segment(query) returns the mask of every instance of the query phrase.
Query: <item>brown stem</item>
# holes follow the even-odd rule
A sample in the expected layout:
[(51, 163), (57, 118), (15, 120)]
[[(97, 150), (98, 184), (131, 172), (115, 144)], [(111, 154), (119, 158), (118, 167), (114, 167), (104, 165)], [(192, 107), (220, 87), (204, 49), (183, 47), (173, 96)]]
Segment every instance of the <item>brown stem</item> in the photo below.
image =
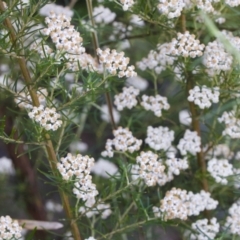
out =
[[(20, 182), (24, 183), (26, 187), (24, 189), (23, 197), (25, 201), (27, 210), (30, 215), (36, 220), (46, 221), (47, 219), (45, 209), (39, 191), (36, 177), (36, 173), (32, 166), (31, 167), (30, 161), (28, 157), (24, 152), (24, 143), (16, 144), (15, 142), (6, 144), (6, 148), (15, 168), (16, 172), (18, 172), (17, 176)], [(6, 121), (5, 131), (7, 135), (10, 135), (14, 126), (13, 116), (9, 116), (6, 108), (6, 104), (2, 103), (0, 110), (0, 118), (6, 117)], [(47, 235), (46, 231), (36, 231), (35, 236), (38, 239), (46, 239)], [(12, 137), (16, 140), (20, 140), (17, 132), (15, 132)]]
[[(200, 167), (202, 175), (202, 186), (204, 190), (208, 192), (209, 190), (208, 183), (205, 176), (206, 176), (206, 163), (204, 158), (204, 154), (201, 145), (201, 150), (197, 155), (198, 166)], [(201, 139), (201, 134), (200, 125), (196, 108), (194, 103), (193, 102), (189, 102), (189, 108), (191, 113), (192, 119), (192, 126), (193, 130), (197, 132), (198, 135)], [(187, 92), (188, 94), (189, 90), (193, 89), (194, 85), (193, 81), (191, 77), (192, 76), (188, 76), (187, 81)]]
[[(19, 59), (18, 57), (18, 63), (20, 67), (21, 71), (30, 95), (32, 100), (32, 105), (38, 107), (39, 105), (39, 101), (36, 92), (32, 86), (34, 85), (27, 67), (26, 61), (24, 57), (20, 57)], [(81, 238), (79, 230), (77, 225), (75, 221), (73, 221), (73, 217), (68, 198), (66, 194), (59, 187), (59, 191), (62, 201), (63, 207), (67, 216), (68, 220), (70, 220), (70, 224), (71, 230), (75, 240), (81, 240)], [(53, 173), (56, 177), (58, 174), (57, 169), (57, 165), (58, 161), (53, 146), (52, 142), (48, 133), (44, 134), (45, 140), (45, 145), (48, 156), (48, 160), (50, 164)], [(18, 48), (17, 46), (18, 40), (16, 37), (15, 30), (9, 18), (6, 18), (4, 21), (5, 26), (6, 26), (10, 33), (10, 38), (15, 50), (16, 50), (17, 53)], [(2, 0), (0, 0), (0, 8), (1, 12), (4, 12), (5, 10)], [(24, 53), (22, 48), (20, 56), (24, 56)]]
[[(105, 96), (106, 101), (108, 108), (108, 110), (110, 117), (111, 124), (113, 129), (116, 129), (116, 125), (113, 114), (112, 107), (112, 103), (110, 94), (107, 92), (106, 91)], [(90, 17), (91, 24), (94, 29), (95, 25), (93, 14), (92, 4), (92, 0), (86, 0), (87, 7), (88, 11), (89, 19)], [(98, 38), (96, 31), (92, 31), (92, 36), (94, 48), (96, 58), (97, 57), (99, 63), (99, 59), (96, 51), (99, 47), (99, 43)]]

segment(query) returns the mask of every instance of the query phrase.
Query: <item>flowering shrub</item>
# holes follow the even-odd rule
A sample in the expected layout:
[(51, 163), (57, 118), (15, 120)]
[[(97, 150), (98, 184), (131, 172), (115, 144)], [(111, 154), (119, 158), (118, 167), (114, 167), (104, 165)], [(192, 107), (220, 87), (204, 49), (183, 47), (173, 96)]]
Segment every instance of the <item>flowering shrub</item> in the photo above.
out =
[[(164, 239), (156, 233), (166, 229), (166, 239), (171, 239), (169, 227), (174, 227), (179, 239), (240, 239), (240, 201), (239, 197), (240, 175), (240, 100), (239, 68), (240, 54), (240, 37), (236, 17), (240, 12), (240, 1), (216, 0), (209, 1), (167, 0), (111, 0), (86, 1), (85, 5), (72, 0), (66, 7), (47, 1), (4, 1), (0, 0), (0, 21), (3, 26), (0, 30), (0, 137), (8, 157), (0, 157), (0, 191), (5, 192), (4, 185), (12, 193), (0, 200), (0, 239), (24, 239), (22, 228), (29, 229), (19, 218), (24, 215), (42, 221), (62, 221), (64, 228), (56, 231), (63, 225), (49, 224), (54, 232), (39, 231), (41, 224), (36, 225), (35, 233), (27, 233), (26, 239), (35, 234), (36, 239), (55, 239), (57, 235), (62, 239), (86, 240), (103, 239)], [(12, 200), (26, 207), (11, 208)], [(14, 221), (7, 215), (14, 215)], [(45, 187), (38, 188), (39, 183)], [(8, 203), (7, 197), (12, 198)]]

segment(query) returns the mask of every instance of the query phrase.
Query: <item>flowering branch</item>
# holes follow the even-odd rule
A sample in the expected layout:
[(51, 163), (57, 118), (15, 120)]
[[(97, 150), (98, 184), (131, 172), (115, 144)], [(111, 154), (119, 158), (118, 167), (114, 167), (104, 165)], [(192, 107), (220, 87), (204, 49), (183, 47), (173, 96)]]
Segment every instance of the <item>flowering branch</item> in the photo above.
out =
[[(38, 107), (39, 107), (40, 103), (35, 90), (33, 88), (33, 83), (29, 72), (27, 66), (26, 61), (24, 57), (22, 57), (17, 59), (24, 79), (30, 95), (31, 97), (33, 106)], [(67, 196), (59, 187), (59, 190), (61, 197), (64, 209), (68, 218), (71, 222), (71, 229), (75, 240), (81, 240), (81, 238), (79, 230), (77, 224), (73, 220), (72, 221), (73, 217), (71, 210), (69, 201)], [(50, 138), (49, 134), (45, 133), (44, 135), (45, 141), (45, 145), (48, 155), (48, 160), (50, 164), (52, 171), (55, 176), (57, 176), (57, 165), (58, 161), (56, 156), (52, 142)], [(18, 40), (15, 33), (15, 30), (9, 18), (7, 17), (4, 21), (5, 26), (6, 26), (10, 33), (10, 38), (13, 45), (15, 49), (18, 49)], [(5, 12), (5, 7), (2, 0), (0, 0), (0, 8), (1, 12)], [(23, 50), (20, 55), (24, 56)]]
[[(105, 97), (108, 108), (110, 119), (112, 126), (113, 129), (116, 129), (117, 127), (114, 118), (112, 108), (112, 103), (110, 95), (107, 91), (105, 94)], [(86, 0), (87, 7), (88, 13), (91, 23), (93, 30), (95, 25), (93, 13), (92, 2), (91, 0)], [(98, 58), (97, 52), (98, 47), (99, 49), (99, 44), (98, 37), (96, 31), (92, 31), (92, 36), (94, 47), (95, 54)], [(99, 63), (99, 58), (98, 61)]]

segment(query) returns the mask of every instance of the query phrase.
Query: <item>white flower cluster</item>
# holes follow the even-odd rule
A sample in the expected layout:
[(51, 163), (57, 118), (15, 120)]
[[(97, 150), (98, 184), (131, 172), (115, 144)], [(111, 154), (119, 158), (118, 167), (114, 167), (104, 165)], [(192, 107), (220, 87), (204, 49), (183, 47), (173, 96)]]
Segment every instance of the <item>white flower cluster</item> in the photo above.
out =
[(216, 218), (211, 218), (210, 220), (206, 219), (202, 219), (198, 220), (191, 225), (192, 229), (198, 233), (192, 233), (190, 236), (190, 240), (204, 240), (215, 239), (215, 237), (219, 231), (220, 229), (220, 224), (218, 223)]
[[(112, 28), (112, 33), (109, 37), (109, 40), (113, 41), (115, 40), (124, 39), (125, 37), (130, 35), (130, 34), (133, 29), (133, 27), (131, 25), (127, 26), (127, 25), (121, 22), (114, 21), (112, 25), (113, 29)], [(125, 41), (121, 41), (122, 43)]]
[(208, 108), (213, 104), (211, 103), (218, 103), (219, 101), (219, 97), (220, 93), (219, 91), (219, 87), (209, 88), (208, 88), (204, 85), (200, 88), (199, 86), (195, 86), (193, 89), (189, 90), (189, 94), (188, 98), (187, 98), (189, 102), (193, 102), (201, 108), (201, 109)]
[(116, 16), (116, 13), (112, 12), (109, 8), (105, 8), (105, 7), (101, 5), (97, 7), (96, 6), (93, 10), (93, 13), (94, 19), (96, 23), (101, 23), (108, 24), (112, 22), (112, 20), (113, 22)]
[(191, 131), (187, 129), (185, 133), (183, 138), (182, 139), (181, 138), (177, 147), (180, 151), (182, 155), (186, 155), (187, 153), (188, 152), (193, 155), (201, 151), (201, 139), (195, 131)]
[(38, 54), (39, 54), (41, 58), (52, 57), (54, 56), (53, 50), (47, 45), (42, 42), (41, 39), (37, 39), (36, 41), (35, 39), (35, 42), (31, 44), (30, 49), (31, 50), (38, 52)]
[[(108, 106), (109, 105), (105, 104), (101, 106), (101, 119), (106, 122), (110, 123), (111, 122), (111, 118), (109, 112)], [(121, 116), (119, 112), (113, 107), (112, 110), (113, 117), (116, 124), (118, 124), (120, 120)]]
[(145, 79), (139, 76), (134, 76), (136, 77), (131, 77), (126, 80), (126, 85), (129, 86), (133, 86), (135, 88), (140, 89), (138, 90), (143, 91), (147, 89), (149, 84), (148, 85), (148, 81)]
[(228, 183), (227, 177), (233, 175), (234, 173), (233, 165), (229, 163), (229, 161), (225, 159), (218, 159), (214, 158), (209, 161), (208, 160), (207, 169), (208, 171), (211, 175), (216, 181), (218, 183), (225, 185)]
[[(143, 179), (146, 185), (149, 186), (154, 186), (157, 184), (161, 186), (165, 185), (166, 183), (171, 181), (174, 179), (174, 175), (178, 175), (180, 174), (180, 170), (184, 170), (188, 168), (189, 167), (188, 163), (186, 159), (178, 159), (173, 157), (166, 160), (165, 165), (164, 165), (162, 160), (158, 159), (158, 155), (150, 151), (146, 152), (141, 152), (140, 155), (136, 159), (138, 165), (133, 165), (131, 171), (132, 179), (135, 180), (139, 178)], [(166, 172), (163, 171), (166, 170)]]
[(57, 167), (64, 180), (68, 181), (73, 179), (73, 177), (75, 182), (74, 185), (73, 192), (76, 196), (78, 199), (82, 199), (85, 203), (85, 206), (89, 208), (93, 206), (96, 203), (95, 198), (98, 194), (98, 191), (96, 189), (96, 185), (92, 183), (92, 177), (90, 174), (91, 168), (93, 167), (94, 163), (94, 159), (89, 157), (90, 156), (83, 156), (79, 153), (76, 157), (71, 154), (69, 152), (65, 158), (61, 158), (59, 164), (58, 162)]
[(136, 162), (138, 163), (140, 167), (139, 172), (139, 177), (143, 179), (144, 179), (145, 182), (147, 186), (155, 186), (158, 180), (159, 176), (160, 176), (163, 174), (165, 167), (159, 160), (158, 162), (158, 155), (150, 151), (147, 152), (142, 152), (139, 154), (141, 155), (136, 158)]
[[(28, 94), (30, 93), (20, 92), (15, 98), (14, 100), (19, 107), (22, 108), (28, 109), (32, 109), (32, 103), (31, 96)], [(47, 89), (41, 88), (39, 88), (36, 92), (40, 105), (45, 105), (46, 103), (46, 97), (48, 96), (48, 92)]]
[(108, 218), (110, 216), (112, 212), (110, 208), (110, 204), (98, 203), (93, 208), (91, 205), (89, 210), (87, 205), (80, 207), (79, 212), (84, 215), (88, 218), (90, 218), (96, 215), (100, 214), (101, 218), (104, 219)]
[(159, 74), (163, 71), (169, 66), (172, 66), (176, 58), (176, 57), (170, 55), (170, 51), (173, 47), (171, 41), (170, 43), (158, 44), (157, 49), (158, 47), (158, 51), (151, 50), (148, 55), (147, 58), (143, 58), (140, 62), (137, 62), (137, 67), (143, 71), (144, 71), (147, 69), (153, 70), (157, 73), (155, 74)]
[(188, 191), (175, 188), (172, 188), (171, 190), (167, 192), (165, 196), (160, 202), (160, 208), (158, 207), (153, 207), (153, 210), (155, 217), (162, 217), (165, 221), (168, 220), (178, 218), (184, 220), (185, 220), (190, 216), (195, 216), (199, 215), (201, 211), (207, 210), (211, 210), (215, 209), (218, 203), (218, 202), (213, 199), (210, 197), (210, 193), (208, 193), (202, 190), (200, 193), (195, 194), (191, 192), (187, 193), (187, 192)]
[(57, 51), (61, 58), (61, 54), (64, 54), (64, 58), (68, 60), (66, 64), (69, 69), (73, 71), (79, 70), (79, 65), (83, 69), (97, 71), (98, 69), (98, 65), (95, 59), (94, 59), (89, 55), (85, 53), (85, 49), (82, 45), (83, 40), (79, 33), (75, 30), (73, 25), (70, 24), (71, 19), (62, 14), (58, 15), (52, 12), (51, 12), (49, 17), (46, 17), (45, 21), (48, 26), (48, 28), (43, 29), (42, 32), (45, 35), (50, 36), (52, 40), (56, 47)]
[(67, 181), (72, 179), (74, 177), (78, 178), (76, 179), (81, 179), (90, 174), (91, 169), (94, 165), (94, 159), (89, 157), (90, 156), (83, 156), (80, 154), (78, 154), (75, 156), (70, 153), (68, 153), (66, 157), (62, 157), (57, 165), (57, 167), (63, 178), (63, 179)]
[(42, 127), (48, 131), (50, 130), (55, 131), (62, 125), (62, 120), (60, 120), (58, 119), (62, 116), (60, 114), (56, 113), (56, 109), (54, 108), (48, 108), (47, 106), (45, 109), (43, 105), (38, 106), (40, 107), (33, 107), (29, 113), (28, 114), (29, 117), (41, 125), (41, 127)]
[(12, 160), (8, 158), (5, 156), (1, 157), (0, 158), (0, 176), (1, 174), (8, 175), (14, 175), (15, 173), (15, 168), (14, 168)]
[(139, 140), (137, 139), (133, 136), (131, 130), (130, 132), (128, 128), (117, 127), (119, 128), (115, 130), (113, 130), (114, 139), (110, 140), (109, 138), (107, 141), (105, 147), (106, 150), (101, 153), (103, 157), (113, 157), (114, 153), (114, 151), (113, 146), (117, 152), (118, 151), (124, 152), (128, 151), (131, 153), (132, 153), (139, 150), (142, 143), (142, 140)]
[(225, 0), (225, 3), (232, 7), (236, 7), (240, 5), (240, 1), (238, 0)]
[(122, 5), (124, 11), (126, 11), (130, 8), (132, 7), (135, 2), (132, 0), (120, 0), (120, 2)]
[(193, 58), (202, 56), (205, 45), (204, 44), (200, 44), (200, 41), (195, 39), (195, 35), (191, 34), (187, 31), (184, 33), (177, 33), (177, 38), (172, 39), (171, 44), (170, 54), (174, 56), (178, 56), (189, 57)]
[(240, 200), (236, 201), (238, 202), (232, 203), (234, 204), (230, 207), (228, 211), (229, 215), (226, 220), (225, 226), (229, 232), (230, 231), (233, 234), (240, 236), (240, 223), (239, 225), (240, 219)]
[(159, 0), (158, 8), (161, 13), (165, 15), (170, 19), (178, 17), (181, 15), (181, 12), (185, 6), (186, 5), (185, 0), (177, 0), (179, 1), (173, 0)]
[[(220, 158), (231, 159), (234, 155), (234, 154), (230, 149), (228, 145), (224, 144), (220, 144), (216, 145), (212, 147), (211, 148), (207, 153), (207, 159), (210, 159), (214, 157), (215, 158)], [(203, 149), (207, 150), (209, 146), (205, 146), (205, 148)], [(236, 160), (236, 155), (235, 158)]]
[(84, 240), (97, 240), (95, 238), (91, 236), (92, 237), (90, 237)]
[(151, 96), (143, 95), (141, 104), (144, 108), (145, 110), (149, 110), (154, 112), (154, 113), (157, 117), (161, 117), (162, 115), (162, 109), (167, 110), (171, 107), (170, 106), (167, 101), (167, 98), (159, 95), (153, 96)]
[(204, 64), (206, 68), (206, 72), (207, 72), (209, 76), (213, 76), (220, 73), (222, 71), (228, 71), (232, 68), (231, 67), (233, 61), (233, 57), (228, 53), (226, 51), (223, 44), (216, 40), (212, 42), (210, 42), (208, 43), (205, 49), (203, 56), (203, 64)]
[(114, 103), (116, 106), (118, 111), (122, 111), (126, 106), (128, 109), (132, 109), (135, 106), (137, 105), (137, 100), (136, 98), (139, 94), (140, 90), (135, 88), (131, 86), (129, 87), (124, 87), (122, 92), (114, 96)]
[(62, 5), (58, 5), (54, 3), (49, 3), (45, 5), (39, 10), (39, 14), (43, 16), (50, 16), (51, 14), (51, 12), (53, 12), (58, 15), (63, 14), (68, 17), (72, 17), (74, 13), (70, 8), (61, 6)]
[(0, 239), (6, 240), (11, 239), (16, 239), (16, 240), (21, 238), (21, 234), (22, 228), (21, 225), (20, 227), (17, 221), (12, 220), (12, 218), (8, 216), (1, 216), (0, 219)]
[(104, 50), (101, 50), (99, 47), (97, 50), (97, 54), (99, 57), (99, 59), (100, 63), (104, 64), (104, 66), (108, 72), (112, 75), (118, 75), (119, 78), (121, 78), (125, 76), (128, 77), (133, 77), (137, 75), (138, 74), (134, 71), (135, 67), (133, 65), (131, 66), (126, 66), (128, 65), (130, 60), (128, 57), (124, 57), (124, 52), (122, 52), (118, 53), (115, 49), (111, 50), (108, 48)]
[(234, 139), (236, 139), (240, 138), (240, 119), (239, 119), (235, 117), (235, 112), (233, 111), (229, 111), (231, 112), (224, 112), (222, 116), (218, 118), (218, 120), (221, 124), (223, 122), (226, 126), (225, 130), (222, 133), (223, 136), (227, 135)]
[(169, 128), (160, 126), (161, 127), (153, 128), (152, 126), (148, 126), (147, 131), (147, 138), (145, 139), (145, 143), (147, 143), (150, 147), (151, 148), (157, 151), (160, 150), (166, 150), (171, 147), (172, 142), (174, 139), (174, 132), (169, 130)]

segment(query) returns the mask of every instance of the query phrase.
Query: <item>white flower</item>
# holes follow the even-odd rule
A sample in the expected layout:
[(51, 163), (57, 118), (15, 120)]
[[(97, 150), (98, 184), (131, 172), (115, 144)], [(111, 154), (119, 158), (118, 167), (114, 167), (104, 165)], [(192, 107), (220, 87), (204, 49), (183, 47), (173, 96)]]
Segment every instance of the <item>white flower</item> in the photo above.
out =
[(234, 139), (236, 139), (240, 138), (240, 119), (236, 118), (235, 115), (235, 111), (231, 111), (229, 112), (224, 112), (221, 117), (218, 118), (218, 120), (221, 124), (223, 122), (226, 126), (225, 130), (222, 133), (223, 136), (227, 135)]
[(46, 210), (52, 212), (62, 212), (63, 210), (63, 209), (62, 205), (51, 200), (48, 200), (45, 205)]
[(211, 76), (213, 76), (220, 73), (222, 71), (228, 71), (232, 68), (231, 67), (233, 61), (233, 57), (225, 50), (224, 45), (216, 40), (212, 42), (210, 42), (208, 43), (205, 49), (203, 56), (203, 64), (204, 64), (206, 68), (206, 72)]
[(234, 174), (233, 169), (232, 163), (231, 165), (228, 161), (229, 160), (223, 159), (218, 159), (214, 158), (209, 161), (208, 160), (207, 169), (208, 171), (211, 175), (216, 181), (217, 182), (222, 184), (225, 185), (228, 183), (227, 178), (227, 177), (232, 175)]
[(39, 10), (39, 14), (43, 16), (50, 16), (51, 12), (54, 12), (56, 14), (63, 14), (67, 16), (68, 17), (72, 17), (74, 13), (70, 8), (61, 6), (62, 5), (58, 5), (54, 3), (48, 3)]
[(4, 156), (0, 158), (0, 174), (13, 175), (15, 174), (15, 170), (13, 164), (12, 165), (12, 160), (8, 158), (5, 156)]
[(77, 152), (81, 152), (79, 153), (83, 152), (86, 152), (88, 148), (88, 145), (86, 143), (79, 141), (76, 141), (72, 142), (69, 146), (70, 152), (75, 154)]
[(133, 0), (120, 0), (120, 2), (122, 5), (124, 11), (126, 11), (133, 6), (134, 2)]
[(29, 113), (28, 114), (29, 117), (35, 121), (40, 124), (40, 126), (44, 128), (48, 131), (50, 130), (55, 131), (62, 125), (62, 121), (58, 119), (62, 116), (60, 114), (56, 113), (56, 109), (54, 108), (48, 108), (47, 106), (45, 109), (43, 105), (38, 106), (40, 107), (33, 107)]
[(137, 100), (136, 98), (139, 94), (139, 90), (131, 86), (129, 87), (124, 87), (122, 93), (120, 93), (114, 96), (114, 103), (119, 111), (121, 111), (125, 108), (131, 109), (135, 106), (137, 105)]
[(21, 238), (21, 234), (22, 228), (18, 223), (16, 220), (12, 220), (11, 217), (7, 216), (1, 216), (0, 219), (0, 239), (6, 240), (11, 239), (16, 239), (16, 240)]
[(215, 239), (215, 237), (219, 231), (220, 229), (220, 224), (218, 223), (216, 218), (211, 218), (210, 220), (206, 219), (202, 219), (195, 221), (197, 222), (192, 223), (192, 229), (196, 231), (198, 233), (192, 233), (190, 237), (191, 240), (197, 240), (201, 239), (202, 240)]
[(99, 176), (101, 176), (105, 178), (109, 178), (111, 175), (115, 175), (118, 171), (118, 169), (116, 165), (109, 161), (105, 160), (101, 158), (94, 164), (95, 165), (91, 168), (91, 172)]
[(182, 139), (181, 138), (177, 147), (180, 151), (182, 155), (186, 155), (187, 153), (188, 152), (192, 154), (193, 155), (197, 154), (196, 153), (201, 151), (201, 140), (197, 133), (198, 132), (193, 131), (193, 132), (187, 129), (185, 133), (183, 138)]
[(165, 97), (159, 96), (161, 95), (151, 96), (143, 95), (141, 105), (146, 109), (144, 110), (149, 110), (154, 112), (154, 113), (157, 117), (161, 117), (162, 115), (162, 109), (167, 110), (171, 107), (170, 106), (167, 101), (167, 98)]
[(115, 17), (116, 17), (116, 13), (112, 12), (111, 11), (109, 8), (105, 8), (105, 7), (101, 5), (97, 7), (96, 6), (93, 10), (93, 13), (94, 19), (96, 23), (101, 23), (108, 24), (114, 21)]
[(226, 220), (225, 226), (227, 230), (231, 232), (232, 234), (236, 234), (236, 235), (240, 236), (240, 223), (239, 225), (240, 219), (240, 200), (236, 201), (238, 202), (233, 203), (233, 204), (229, 209), (228, 214), (229, 212), (229, 215)]
[(145, 140), (145, 141), (150, 147), (151, 148), (157, 151), (160, 150), (166, 150), (171, 147), (171, 144), (174, 139), (174, 132), (169, 130), (167, 127), (163, 127), (161, 126), (157, 128), (153, 128), (152, 126), (148, 126), (147, 131), (147, 137)]
[(126, 80), (126, 85), (128, 85), (129, 87), (129, 85), (134, 87), (135, 88), (141, 90), (139, 91), (143, 91), (147, 89), (149, 84), (148, 85), (148, 81), (139, 76), (134, 76), (136, 77), (131, 77)]
[[(101, 117), (103, 121), (110, 123), (111, 121), (111, 120), (108, 107), (105, 103), (105, 105), (102, 105), (101, 108)], [(116, 124), (119, 123), (121, 115), (120, 114), (113, 106), (112, 111), (114, 120)]]
[(177, 38), (172, 39), (171, 43), (171, 47), (169, 50), (169, 54), (175, 56), (180, 56), (194, 58), (202, 56), (205, 45), (204, 44), (200, 44), (200, 41), (195, 39), (195, 35), (191, 34), (187, 31), (183, 34), (181, 33), (177, 33)]
[(137, 75), (135, 71), (134, 72), (135, 67), (133, 66), (128, 66), (128, 64), (130, 60), (128, 57), (124, 57), (124, 52), (122, 52), (118, 53), (115, 49), (111, 50), (108, 48), (104, 50), (101, 50), (99, 47), (97, 50), (97, 54), (99, 57), (99, 62), (103, 64), (105, 69), (112, 75), (118, 75), (119, 78), (121, 78), (125, 76), (128, 77), (133, 77)]
[(219, 101), (219, 97), (220, 93), (219, 91), (219, 87), (209, 88), (208, 88), (204, 85), (200, 88), (199, 86), (195, 86), (193, 89), (189, 90), (189, 92), (188, 101), (193, 102), (201, 108), (201, 109), (208, 108), (213, 104), (211, 103), (218, 103)]
[(187, 110), (183, 110), (179, 112), (179, 122), (184, 125), (189, 126), (191, 124), (192, 120), (191, 115), (190, 117), (190, 112)]
[(128, 151), (131, 153), (132, 153), (139, 150), (142, 143), (142, 140), (139, 140), (135, 138), (129, 130), (128, 128), (117, 127), (119, 128), (115, 130), (113, 130), (114, 139), (112, 140), (108, 139), (106, 143), (105, 148), (106, 150), (101, 153), (103, 157), (113, 157), (114, 153), (114, 147), (116, 151), (124, 152)]

